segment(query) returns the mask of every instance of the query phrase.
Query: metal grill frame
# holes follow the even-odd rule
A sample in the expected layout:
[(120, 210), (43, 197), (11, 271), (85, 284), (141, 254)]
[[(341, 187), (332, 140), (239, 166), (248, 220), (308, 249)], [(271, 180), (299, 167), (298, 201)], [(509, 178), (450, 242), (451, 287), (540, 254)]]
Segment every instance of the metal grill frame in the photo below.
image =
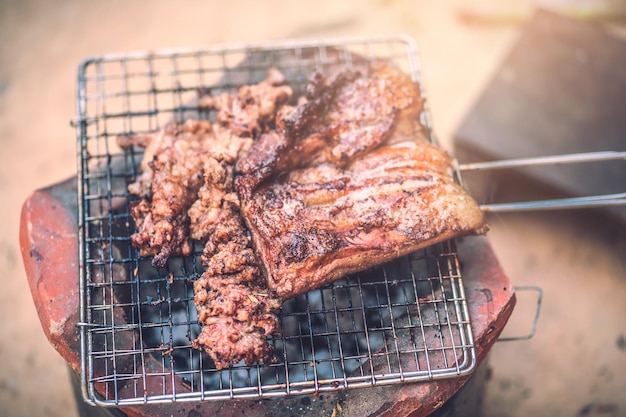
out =
[[(127, 206), (133, 198), (125, 187), (137, 176), (142, 154), (133, 150), (121, 151), (115, 142), (117, 136), (153, 132), (172, 120), (214, 117), (195, 106), (200, 90), (232, 91), (240, 84), (260, 81), (270, 65), (282, 69), (290, 85), (302, 90), (312, 69), (351, 65), (357, 57), (389, 60), (421, 84), (421, 73), (415, 41), (402, 35), (372, 38), (276, 41), (251, 44), (172, 49), (101, 56), (83, 60), (78, 69), (77, 111), (79, 227), (81, 379), (84, 400), (103, 406), (135, 405), (162, 402), (279, 397), (460, 376), (473, 372), (476, 365), (476, 352), (455, 242), (449, 241), (417, 252), (392, 263), (338, 281), (323, 288), (284, 302), (281, 312), (282, 335), (269, 338), (278, 353), (276, 364), (239, 365), (223, 371), (215, 370), (209, 358), (191, 347), (191, 342), (200, 329), (195, 314), (192, 283), (203, 271), (198, 261), (199, 247), (192, 257), (171, 259), (167, 268), (155, 269), (129, 244), (134, 225)], [(428, 106), (421, 118), (434, 142)]]

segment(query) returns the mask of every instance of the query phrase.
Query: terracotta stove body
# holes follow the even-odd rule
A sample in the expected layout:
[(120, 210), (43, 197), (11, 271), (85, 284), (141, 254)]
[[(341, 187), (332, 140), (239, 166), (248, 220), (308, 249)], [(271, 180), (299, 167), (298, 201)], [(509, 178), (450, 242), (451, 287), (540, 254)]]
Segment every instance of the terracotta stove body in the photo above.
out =
[[(503, 329), (515, 305), (515, 294), (508, 277), (504, 274), (486, 238), (472, 237), (457, 242), (460, 261), (462, 265), (465, 289), (476, 347), (478, 365), (475, 374), (417, 383), (407, 383), (358, 389), (343, 389), (311, 395), (264, 400), (238, 400), (167, 403), (113, 408), (85, 407), (79, 398), (79, 408), (84, 415), (173, 416), (224, 416), (257, 415), (286, 416), (295, 415), (308, 416), (329, 415), (352, 416), (394, 416), (467, 415), (480, 407), (481, 386), (488, 372), (486, 366), (480, 366)], [(50, 342), (72, 369), (74, 380), (80, 372), (79, 262), (76, 179), (72, 179), (34, 192), (23, 205), (20, 232), (21, 249), (28, 281), (44, 332)], [(181, 391), (186, 390), (184, 380), (173, 381)], [(145, 367), (159, 366), (158, 362), (147, 359)]]

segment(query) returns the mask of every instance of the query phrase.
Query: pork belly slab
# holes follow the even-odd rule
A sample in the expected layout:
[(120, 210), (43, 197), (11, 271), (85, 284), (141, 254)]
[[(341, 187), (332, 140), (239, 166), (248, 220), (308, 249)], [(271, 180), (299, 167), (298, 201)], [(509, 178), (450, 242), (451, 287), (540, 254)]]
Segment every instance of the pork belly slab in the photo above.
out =
[[(315, 81), (317, 85), (304, 103), (283, 119), (285, 127), (259, 139), (237, 164), (242, 174), (236, 179), (236, 187), (241, 199), (241, 212), (249, 229), (269, 285), (282, 300), (319, 287), (351, 273), (361, 271), (438, 242), (470, 233), (486, 232), (485, 219), (478, 205), (453, 178), (453, 159), (445, 151), (426, 140), (418, 117), (423, 105), (416, 84), (398, 70), (388, 66), (378, 66), (333, 86), (332, 95), (318, 85), (333, 85), (336, 80)], [(306, 105), (315, 106), (315, 111), (307, 110)], [(301, 125), (293, 129), (294, 119)], [(326, 99), (322, 105), (315, 102)]]

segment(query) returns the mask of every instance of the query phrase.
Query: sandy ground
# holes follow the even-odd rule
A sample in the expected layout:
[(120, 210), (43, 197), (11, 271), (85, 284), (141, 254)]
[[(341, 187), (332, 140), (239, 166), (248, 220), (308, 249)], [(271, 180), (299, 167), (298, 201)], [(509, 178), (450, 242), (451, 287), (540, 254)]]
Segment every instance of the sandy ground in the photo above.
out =
[[(75, 416), (76, 411), (64, 363), (44, 337), (27, 286), (18, 245), (20, 205), (32, 191), (76, 174), (75, 135), (69, 123), (75, 114), (76, 65), (85, 57), (106, 53), (155, 48), (300, 37), (325, 37), (405, 33), (415, 38), (419, 44), (436, 132), (445, 147), (450, 147), (452, 133), (518, 35), (522, 21), (533, 11), (528, 2), (410, 0), (286, 1), (178, 1), (111, 1), (102, 2), (19, 0), (1, 0), (0, 5), (0, 167), (0, 270), (3, 274), (0, 286), (0, 407), (2, 416)], [(546, 292), (538, 334), (529, 341), (497, 344), (492, 353), (493, 373), (486, 398), (485, 416), (626, 415), (626, 401), (623, 394), (626, 383), (626, 269), (624, 228), (603, 228), (576, 215), (515, 215), (493, 217), (490, 237), (504, 267), (516, 285), (539, 284)], [(520, 312), (508, 331), (519, 334), (526, 331), (534, 305), (520, 295)], [(458, 16), (468, 7), (504, 17), (482, 25), (466, 24)]]

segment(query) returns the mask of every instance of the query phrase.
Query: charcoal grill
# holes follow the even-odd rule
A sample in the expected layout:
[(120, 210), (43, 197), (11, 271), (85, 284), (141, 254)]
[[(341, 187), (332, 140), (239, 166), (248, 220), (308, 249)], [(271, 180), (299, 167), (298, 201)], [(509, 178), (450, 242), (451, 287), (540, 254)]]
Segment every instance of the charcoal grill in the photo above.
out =
[[(209, 89), (213, 93), (235, 90), (241, 84), (262, 81), (269, 67), (279, 67), (296, 96), (301, 95), (313, 69), (328, 70), (347, 67), (361, 61), (389, 60), (420, 83), (420, 70), (416, 46), (412, 40), (404, 36), (320, 41), (292, 41), (155, 51), (102, 56), (86, 60), (79, 66), (77, 104), (79, 226), (81, 373), (83, 395), (87, 401), (105, 406), (205, 400), (280, 397), (469, 375), (476, 366), (476, 351), (455, 241), (449, 241), (417, 252), (386, 265), (348, 277), (316, 291), (286, 301), (280, 312), (282, 335), (269, 338), (276, 351), (276, 362), (251, 366), (239, 365), (218, 372), (208, 357), (190, 346), (200, 329), (193, 300), (193, 281), (203, 272), (199, 262), (200, 247), (191, 256), (171, 259), (166, 268), (156, 269), (129, 244), (134, 225), (127, 206), (132, 199), (125, 187), (137, 176), (141, 153), (134, 150), (121, 150), (116, 143), (117, 136), (153, 132), (169, 122), (195, 118), (213, 120), (214, 115), (197, 107), (198, 97)], [(432, 139), (430, 117), (427, 109), (420, 116)], [(183, 380), (184, 391), (176, 382)]]
[[(78, 140), (78, 194), (80, 317), (80, 378), (85, 401), (104, 406), (128, 406), (206, 400), (291, 397), (306, 394), (468, 376), (477, 367), (477, 350), (455, 241), (443, 242), (363, 273), (352, 275), (325, 287), (286, 301), (280, 310), (281, 334), (268, 340), (276, 349), (276, 362), (251, 366), (240, 365), (217, 371), (208, 357), (190, 346), (200, 330), (193, 301), (193, 282), (202, 272), (199, 246), (191, 256), (170, 259), (167, 268), (155, 268), (129, 244), (134, 225), (128, 209), (131, 199), (126, 186), (137, 177), (142, 154), (133, 149), (121, 150), (116, 143), (116, 137), (153, 132), (173, 120), (181, 122), (189, 118), (214, 120), (215, 115), (198, 107), (198, 98), (209, 90), (215, 94), (234, 91), (239, 85), (261, 82), (270, 66), (280, 68), (297, 97), (302, 94), (313, 69), (325, 71), (347, 68), (362, 62), (390, 61), (421, 84), (418, 51), (412, 39), (400, 36), (388, 37), (264, 42), (253, 44), (174, 49), (101, 56), (85, 60), (79, 67), (76, 124)], [(610, 151), (458, 165), (457, 178), (461, 182), (460, 172), (626, 159), (626, 152)], [(553, 200), (481, 205), (484, 212), (494, 212), (626, 205), (626, 193)], [(427, 104), (420, 118), (431, 141), (435, 143)], [(490, 290), (484, 289), (488, 304), (492, 302)]]

